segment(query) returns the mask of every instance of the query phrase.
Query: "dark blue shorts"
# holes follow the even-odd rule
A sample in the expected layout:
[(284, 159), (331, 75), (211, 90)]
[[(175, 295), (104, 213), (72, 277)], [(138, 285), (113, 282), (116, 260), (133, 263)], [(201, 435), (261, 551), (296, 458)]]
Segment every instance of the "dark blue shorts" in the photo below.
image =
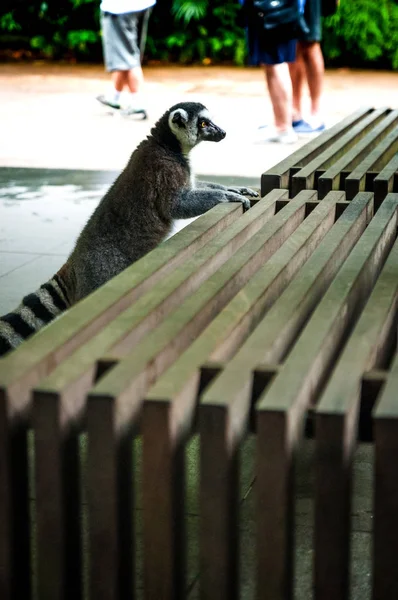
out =
[(265, 35), (262, 39), (254, 32), (249, 29), (248, 34), (249, 64), (258, 66), (262, 64), (269, 65), (294, 62), (296, 58), (296, 50), (297, 40), (278, 40), (274, 38), (267, 39)]

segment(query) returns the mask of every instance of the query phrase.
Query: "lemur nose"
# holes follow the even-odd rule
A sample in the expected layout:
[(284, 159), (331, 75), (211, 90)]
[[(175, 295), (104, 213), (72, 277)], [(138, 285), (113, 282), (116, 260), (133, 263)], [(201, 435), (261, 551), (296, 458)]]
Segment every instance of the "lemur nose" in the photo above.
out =
[(219, 128), (219, 132), (221, 139), (224, 139), (226, 135), (226, 132), (224, 130), (220, 129)]

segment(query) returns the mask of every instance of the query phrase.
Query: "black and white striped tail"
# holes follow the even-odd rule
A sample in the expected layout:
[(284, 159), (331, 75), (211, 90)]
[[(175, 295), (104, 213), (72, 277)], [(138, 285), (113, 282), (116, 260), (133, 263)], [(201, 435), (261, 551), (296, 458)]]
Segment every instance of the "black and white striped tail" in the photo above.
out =
[(21, 343), (68, 308), (70, 304), (68, 300), (66, 289), (60, 277), (56, 275), (50, 280), (44, 284), (35, 292), (24, 297), (20, 305), (12, 312), (0, 317), (0, 357), (19, 345)]

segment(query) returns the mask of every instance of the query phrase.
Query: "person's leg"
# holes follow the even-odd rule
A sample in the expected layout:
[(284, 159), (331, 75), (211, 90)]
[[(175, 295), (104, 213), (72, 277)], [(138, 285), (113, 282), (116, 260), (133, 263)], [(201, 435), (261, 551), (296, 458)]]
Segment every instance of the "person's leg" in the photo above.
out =
[(141, 65), (136, 67), (126, 72), (126, 82), (129, 90), (132, 94), (140, 92), (142, 87), (143, 81), (144, 80)]
[(260, 127), (258, 133), (261, 141), (270, 141), (284, 143), (293, 143), (297, 141), (297, 137), (292, 128), (292, 84), (290, 76), (288, 63), (295, 61), (296, 51), (296, 40), (291, 40), (283, 41), (275, 40), (273, 44), (269, 38), (267, 47), (263, 47), (260, 54), (261, 58), (260, 61), (264, 69), (267, 87), (271, 101), (274, 117), (274, 127)]
[(301, 47), (299, 43), (297, 46), (296, 61), (289, 64), (289, 68), (292, 85), (292, 109), (293, 123), (301, 121), (303, 117), (303, 107), (304, 87), (306, 75), (306, 71), (301, 52)]
[(311, 121), (322, 123), (322, 111), (321, 102), (323, 89), (324, 69), (324, 61), (321, 47), (319, 42), (300, 42), (299, 45), (301, 54), (305, 68), (311, 101), (310, 109)]
[(133, 114), (138, 113), (146, 118), (146, 114), (142, 107), (141, 90), (143, 79), (140, 58), (140, 50), (138, 46), (137, 32), (139, 20), (143, 17), (144, 11), (114, 15), (104, 14), (102, 18), (104, 55), (106, 68), (112, 73), (113, 86), (108, 94), (96, 97), (101, 103), (114, 108), (120, 108), (120, 97), (124, 87), (128, 88), (129, 92), (127, 106), (123, 113)]
[[(142, 11), (138, 13), (131, 13), (130, 18), (128, 31), (129, 35), (130, 53), (131, 68), (126, 72), (126, 82), (130, 93), (129, 95), (127, 111), (132, 114), (138, 112), (145, 114), (143, 108), (144, 102), (142, 96), (142, 91), (144, 82), (144, 78), (141, 63), (141, 48), (144, 49), (145, 44), (147, 21), (149, 17), (150, 11)], [(142, 22), (145, 21), (144, 33)]]
[(123, 67), (123, 57), (120, 56), (119, 47), (120, 28), (118, 16), (107, 13), (101, 13), (102, 40), (103, 46), (104, 61), (106, 69), (111, 75), (111, 85), (107, 93), (97, 96), (97, 100), (105, 105), (116, 109), (120, 109), (120, 97), (124, 87), (127, 83), (127, 71)]
[(292, 85), (289, 72), (289, 68), (287, 63), (280, 63), (282, 64), (265, 65), (265, 72), (267, 85), (272, 105), (274, 116), (275, 126), (278, 131), (284, 131), (291, 128), (292, 120)]
[(107, 93), (97, 96), (97, 99), (100, 103), (113, 108), (118, 109), (120, 108), (120, 100), (123, 89), (127, 83), (127, 71), (119, 70), (115, 70), (111, 72), (111, 76), (112, 84), (110, 88)]
[[(324, 68), (324, 62), (320, 42), (322, 36), (321, 17), (321, 11), (322, 5), (321, 0), (306, 0), (304, 12), (304, 17), (308, 27), (308, 32), (300, 38), (297, 44), (297, 55), (302, 65), (293, 66), (291, 70), (293, 89), (293, 103), (295, 109), (300, 109), (294, 112), (295, 130), (304, 133), (319, 132), (325, 128), (323, 121), (321, 104), (323, 88)], [(310, 99), (310, 113), (303, 121), (303, 84), (304, 74), (308, 84)], [(301, 70), (299, 75), (298, 73), (299, 68)]]
[(128, 80), (127, 77), (128, 71), (113, 71), (111, 76), (112, 78), (113, 85), (116, 92), (119, 92), (119, 95), (123, 90), (124, 86), (128, 84)]

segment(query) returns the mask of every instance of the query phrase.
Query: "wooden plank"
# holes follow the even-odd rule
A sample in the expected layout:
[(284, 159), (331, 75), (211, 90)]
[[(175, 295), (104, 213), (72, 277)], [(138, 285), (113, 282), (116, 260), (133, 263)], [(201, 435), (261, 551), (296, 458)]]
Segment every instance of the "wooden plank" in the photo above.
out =
[[(198, 293), (190, 296), (156, 329), (142, 340), (139, 347), (126, 356), (121, 362), (100, 380), (90, 393), (88, 399), (88, 428), (90, 441), (89, 450), (89, 463), (91, 471), (101, 472), (101, 478), (91, 475), (98, 484), (90, 489), (91, 504), (95, 507), (96, 521), (92, 524), (91, 561), (94, 572), (100, 568), (103, 578), (107, 576), (108, 590), (115, 586), (114, 573), (97, 541), (108, 519), (107, 512), (110, 504), (117, 505), (117, 498), (124, 494), (129, 482), (124, 482), (120, 489), (107, 484), (115, 480), (114, 471), (123, 458), (117, 451), (120, 436), (129, 433), (139, 417), (143, 399), (149, 387), (185, 349), (196, 335), (204, 328), (257, 270), (283, 243), (302, 221), (305, 215), (305, 203), (295, 202), (287, 205), (255, 235), (227, 262), (199, 288)], [(96, 405), (110, 404), (114, 422), (113, 429), (107, 429), (108, 423), (101, 426), (96, 413)], [(168, 589), (158, 589), (156, 576), (145, 581), (146, 596), (157, 600), (167, 597)], [(107, 478), (103, 463), (91, 449), (106, 443), (113, 451), (113, 459), (106, 464), (110, 471)], [(107, 527), (107, 534), (112, 538), (111, 547), (118, 547), (117, 532)], [(95, 598), (98, 582), (94, 576), (91, 581), (91, 592)], [(103, 430), (107, 432), (107, 438), (103, 437)], [(119, 513), (122, 523), (125, 516)]]
[[(377, 600), (387, 600), (398, 596), (398, 587), (396, 561), (398, 546), (398, 481), (396, 473), (396, 459), (398, 448), (398, 354), (396, 354), (378, 403), (374, 412), (375, 450), (375, 476), (374, 503), (373, 588), (372, 599)], [(392, 282), (396, 282), (396, 271)]]
[(185, 262), (187, 258), (199, 249), (242, 214), (242, 207), (238, 204), (229, 203), (217, 206), (184, 229), (149, 253), (68, 311), (48, 327), (44, 328), (14, 351), (2, 358), (0, 365), (0, 397), (12, 402), (14, 386), (16, 396), (15, 407), (11, 407), (11, 412), (23, 413), (29, 401), (29, 391), (38, 381), (49, 373), (56, 365), (113, 318), (174, 269)]
[(358, 431), (361, 402), (361, 391), (362, 377), (367, 370), (383, 366), (392, 340), (395, 336), (398, 319), (398, 242), (396, 242), (386, 262), (369, 299), (342, 353), (317, 407), (315, 419), (316, 441), (315, 541), (315, 593), (321, 600), (348, 598), (350, 563), (350, 529), (352, 466)]
[[(295, 451), (302, 434), (307, 409), (317, 397), (347, 332), (354, 322), (393, 243), (397, 224), (397, 197), (389, 196), (370, 223), (326, 292), (266, 393), (261, 395), (256, 406), (257, 448), (257, 486), (258, 502), (257, 509), (258, 545), (258, 597), (279, 600), (292, 598), (293, 560), (292, 533), (294, 524), (293, 501), (293, 470)], [(329, 581), (330, 589), (336, 591), (335, 583)], [(334, 600), (341, 597), (334, 595)]]
[[(176, 465), (181, 458), (181, 450), (194, 422), (198, 394), (205, 383), (201, 367), (211, 358), (214, 366), (214, 355), (225, 360), (235, 352), (241, 342), (265, 311), (276, 299), (333, 225), (336, 203), (343, 197), (343, 193), (333, 193), (322, 205), (318, 205), (277, 252), (260, 269), (189, 347), (163, 375), (148, 392), (144, 403), (142, 424), (143, 438), (143, 486), (145, 559), (146, 579), (155, 573), (160, 587), (165, 590), (173, 578), (173, 573), (181, 573), (177, 557), (184, 553), (184, 540), (183, 536), (184, 516), (182, 508), (184, 496), (184, 479)], [(213, 580), (209, 587), (217, 598), (222, 598), (221, 589)], [(316, 192), (306, 192), (300, 195), (294, 202), (316, 197)], [(217, 569), (226, 580), (227, 574), (217, 564)], [(160, 507), (158, 501), (159, 495), (163, 500)], [(159, 548), (167, 548), (167, 552), (158, 551)]]
[(377, 209), (388, 193), (394, 192), (398, 191), (394, 187), (394, 183), (396, 180), (398, 169), (398, 154), (396, 154), (386, 166), (382, 170), (375, 178), (373, 182), (373, 186), (375, 197), (375, 208)]
[(353, 147), (349, 149), (320, 176), (318, 180), (318, 193), (321, 200), (329, 191), (342, 189), (342, 184), (341, 175), (343, 170), (349, 171), (357, 166), (363, 158), (367, 157), (371, 151), (377, 147), (378, 143), (383, 141), (386, 135), (391, 132), (397, 134), (398, 110), (389, 112), (364, 138), (358, 140)]
[[(361, 395), (361, 400), (359, 420), (358, 431), (358, 439), (362, 442), (374, 442), (374, 438), (372, 414), (380, 393), (386, 381), (387, 375), (387, 371), (383, 369), (372, 369), (364, 374), (362, 378)], [(392, 340), (391, 344), (395, 344), (395, 340)], [(389, 349), (390, 355), (393, 349)]]
[[(202, 545), (201, 550), (202, 560), (206, 567), (202, 579), (207, 591), (215, 586), (216, 581), (219, 585), (218, 597), (223, 598), (228, 596), (219, 592), (227, 585), (228, 575), (236, 569), (235, 558), (231, 553), (229, 541), (231, 527), (238, 527), (230, 508), (232, 504), (232, 491), (236, 474), (227, 467), (230, 455), (235, 456), (249, 426), (250, 412), (254, 390), (253, 373), (259, 363), (277, 363), (282, 359), (321, 296), (366, 227), (369, 217), (368, 212), (372, 205), (372, 194), (366, 193), (359, 196), (346, 210), (316, 249), (246, 341), (203, 395), (200, 406), (201, 456), (201, 514), (203, 519), (201, 530)], [(262, 599), (268, 597), (266, 589), (259, 588)], [(220, 556), (223, 557), (223, 569), (218, 568)], [(273, 598), (274, 589), (271, 583), (269, 598)]]
[(0, 519), (12, 524), (9, 537), (0, 540), (4, 547), (0, 551), (0, 557), (4, 562), (0, 567), (9, 581), (12, 576), (17, 597), (29, 598), (30, 576), (29, 541), (28, 462), (26, 427), (30, 418), (31, 400), (31, 388), (60, 362), (132, 302), (149, 289), (156, 282), (166, 276), (196, 250), (203, 246), (242, 213), (242, 206), (229, 204), (217, 207), (195, 221), (189, 229), (185, 229), (150, 253), (73, 308), (0, 361), (0, 401), (5, 407), (2, 415), (6, 420), (0, 427), (5, 430), (10, 427), (9, 436), (2, 437), (0, 451), (5, 461), (12, 462), (12, 471), (0, 472), (6, 479), (0, 480), (0, 487), (9, 498), (0, 499)]
[(264, 173), (261, 175), (261, 196), (265, 195), (274, 188), (290, 189), (289, 181), (291, 177), (296, 171), (297, 167), (301, 167), (308, 163), (332, 144), (338, 136), (343, 135), (348, 129), (356, 124), (367, 115), (372, 112), (373, 108), (361, 108), (356, 111), (320, 135), (315, 138)]
[[(48, 591), (51, 580), (56, 587), (51, 594), (54, 599), (72, 582), (64, 566), (75, 559), (80, 553), (81, 535), (76, 535), (73, 526), (68, 526), (64, 516), (69, 513), (71, 523), (78, 522), (78, 505), (70, 490), (79, 473), (70, 468), (62, 471), (61, 477), (58, 465), (68, 460), (68, 456), (78, 452), (77, 431), (71, 425), (82, 424), (85, 411), (85, 396), (93, 383), (96, 371), (95, 361), (112, 349), (125, 353), (137, 344), (144, 335), (155, 328), (168, 313), (189, 294), (195, 291), (206, 277), (210, 276), (226, 259), (231, 257), (256, 231), (274, 215), (278, 199), (285, 197), (288, 192), (276, 189), (254, 208), (246, 213), (186, 261), (184, 265), (169, 275), (166, 281), (162, 280), (97, 334), (67, 358), (44, 380), (35, 388), (34, 399), (35, 403), (36, 451), (44, 459), (37, 463), (37, 495), (41, 500), (38, 504), (38, 528), (39, 562), (43, 559), (43, 574), (48, 569), (45, 558), (53, 546), (61, 548), (63, 539), (71, 557), (63, 558), (61, 553), (53, 553), (53, 561), (60, 561), (54, 572), (63, 573), (65, 584), (60, 586), (59, 577), (39, 579), (39, 588), (42, 582)], [(49, 403), (52, 403), (53, 419), (48, 418)], [(56, 519), (49, 523), (49, 515), (56, 515)], [(58, 455), (58, 463), (53, 460)], [(67, 453), (63, 452), (64, 447), (68, 449)]]
[[(80, 464), (78, 434), (74, 427), (73, 416), (64, 411), (71, 407), (73, 415), (77, 413), (76, 404), (81, 403), (79, 390), (72, 385), (64, 396), (56, 394), (35, 392), (34, 402), (33, 425), (35, 432), (35, 475), (36, 507), (37, 575), (38, 598), (48, 598), (61, 599), (74, 598), (78, 600), (83, 597), (82, 576), (82, 560), (83, 556), (81, 522)], [(74, 393), (76, 388), (77, 402), (74, 402)]]
[(387, 109), (381, 108), (373, 111), (343, 135), (339, 136), (336, 141), (303, 167), (301, 170), (292, 177), (292, 198), (300, 191), (304, 189), (313, 189), (317, 188), (316, 175), (320, 169), (328, 169), (348, 151), (352, 148), (378, 123), (386, 116)]
[(347, 199), (350, 200), (360, 191), (365, 191), (366, 187), (367, 173), (373, 170), (383, 168), (393, 157), (398, 150), (398, 127), (395, 130), (390, 132), (350, 174), (345, 178), (345, 187)]

